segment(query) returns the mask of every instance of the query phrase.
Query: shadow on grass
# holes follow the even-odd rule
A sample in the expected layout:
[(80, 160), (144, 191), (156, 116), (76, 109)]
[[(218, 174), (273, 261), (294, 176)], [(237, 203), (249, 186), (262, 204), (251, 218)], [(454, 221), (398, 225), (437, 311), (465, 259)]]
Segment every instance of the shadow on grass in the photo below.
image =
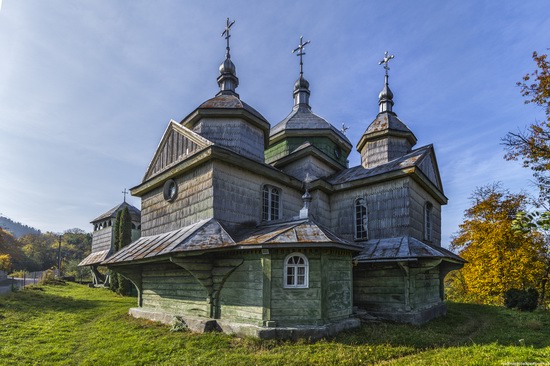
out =
[(331, 341), (346, 344), (368, 344), (377, 345), (390, 344), (394, 346), (408, 346), (418, 348), (430, 348), (469, 345), (497, 344), (515, 346), (531, 346), (535, 348), (544, 348), (550, 346), (550, 311), (538, 311), (531, 313), (526, 313), (495, 306), (454, 303), (449, 303), (447, 315), (420, 326), (392, 323), (376, 323), (364, 324), (358, 329), (338, 334)]

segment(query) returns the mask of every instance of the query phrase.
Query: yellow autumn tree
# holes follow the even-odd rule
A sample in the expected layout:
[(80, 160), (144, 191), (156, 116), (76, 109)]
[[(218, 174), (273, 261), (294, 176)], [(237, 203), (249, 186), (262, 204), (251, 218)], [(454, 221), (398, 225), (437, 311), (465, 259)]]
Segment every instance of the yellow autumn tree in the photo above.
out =
[(459, 230), (452, 240), (451, 247), (459, 252), (460, 256), (469, 261), (460, 272), (451, 277), (448, 282), (449, 292), (455, 300), (462, 300), (487, 304), (501, 304), (503, 293), (511, 288), (525, 289), (530, 288), (538, 289), (540, 285), (540, 280), (544, 275), (544, 243), (541, 235), (536, 232), (531, 232), (526, 234), (520, 233), (513, 229), (512, 224), (518, 212), (525, 210), (526, 198), (523, 194), (513, 194), (503, 189), (498, 184), (494, 184), (476, 189), (472, 195), (472, 206), (465, 211), (464, 222), (459, 226)]

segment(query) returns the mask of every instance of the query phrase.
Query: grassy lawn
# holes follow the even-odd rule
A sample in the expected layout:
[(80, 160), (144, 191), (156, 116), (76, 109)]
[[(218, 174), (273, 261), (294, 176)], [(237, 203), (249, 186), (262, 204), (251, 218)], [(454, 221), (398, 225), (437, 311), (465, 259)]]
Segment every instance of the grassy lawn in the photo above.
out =
[(264, 341), (253, 339), (242, 339), (218, 333), (198, 334), (169, 331), (169, 327), (128, 317), (127, 309), (135, 305), (135, 299), (119, 297), (104, 289), (92, 289), (76, 284), (61, 286), (45, 286), (0, 296), (0, 365), (38, 364), (43, 365), (188, 365), (252, 365), (256, 364), (269, 365), (293, 364), (336, 365), (386, 364), (395, 365), (482, 365), (513, 363), (550, 363), (550, 312), (521, 313), (497, 307), (450, 303), (448, 316), (423, 326), (412, 326), (384, 323), (364, 325), (358, 330), (343, 333), (333, 338), (314, 343), (302, 342)]

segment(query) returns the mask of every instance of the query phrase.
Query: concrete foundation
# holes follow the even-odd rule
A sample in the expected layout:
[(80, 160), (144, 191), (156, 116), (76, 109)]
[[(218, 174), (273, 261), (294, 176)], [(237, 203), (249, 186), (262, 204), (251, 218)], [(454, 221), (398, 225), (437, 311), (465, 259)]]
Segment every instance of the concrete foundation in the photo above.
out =
[[(279, 327), (266, 327), (249, 324), (231, 322), (218, 319), (200, 318), (176, 315), (182, 319), (191, 331), (200, 333), (212, 331), (221, 331), (228, 334), (234, 334), (242, 337), (246, 336), (255, 337), (263, 339), (292, 339), (294, 340), (304, 338), (315, 340), (334, 335), (344, 330), (355, 328), (360, 326), (360, 320), (356, 318), (345, 319), (337, 322), (319, 326)], [(128, 313), (135, 318), (141, 318), (159, 322), (166, 324), (172, 324), (175, 314), (161, 312), (140, 308), (131, 308)]]

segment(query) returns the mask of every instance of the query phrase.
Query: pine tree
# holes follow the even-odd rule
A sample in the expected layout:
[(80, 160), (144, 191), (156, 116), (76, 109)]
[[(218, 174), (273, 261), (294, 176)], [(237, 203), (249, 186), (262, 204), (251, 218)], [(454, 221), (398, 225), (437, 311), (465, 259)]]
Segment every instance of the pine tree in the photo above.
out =
[[(115, 221), (113, 232), (114, 240), (114, 249), (115, 253), (119, 251), (121, 247), (120, 242), (119, 230), (118, 229), (121, 223), (122, 211), (118, 211)], [(111, 270), (110, 273), (110, 280), (109, 287), (113, 292), (118, 292), (119, 286), (119, 274)]]
[[(125, 207), (121, 212), (121, 216), (119, 226), (115, 228), (118, 232), (119, 244), (119, 250), (123, 248), (131, 243), (131, 235), (132, 225), (130, 213), (128, 207)], [(132, 283), (122, 275), (118, 274), (118, 287), (117, 292), (122, 295), (130, 295), (132, 287)]]

